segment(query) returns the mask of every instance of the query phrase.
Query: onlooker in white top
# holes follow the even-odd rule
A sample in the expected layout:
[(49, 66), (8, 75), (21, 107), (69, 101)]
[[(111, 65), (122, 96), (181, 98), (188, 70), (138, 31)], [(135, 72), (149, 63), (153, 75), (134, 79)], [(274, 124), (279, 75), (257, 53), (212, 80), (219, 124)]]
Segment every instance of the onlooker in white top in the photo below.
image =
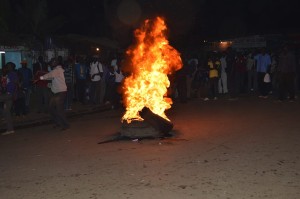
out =
[(90, 67), (90, 71), (91, 81), (97, 81), (101, 80), (101, 79), (103, 72), (103, 67), (101, 63), (95, 58), (93, 62), (91, 62)]

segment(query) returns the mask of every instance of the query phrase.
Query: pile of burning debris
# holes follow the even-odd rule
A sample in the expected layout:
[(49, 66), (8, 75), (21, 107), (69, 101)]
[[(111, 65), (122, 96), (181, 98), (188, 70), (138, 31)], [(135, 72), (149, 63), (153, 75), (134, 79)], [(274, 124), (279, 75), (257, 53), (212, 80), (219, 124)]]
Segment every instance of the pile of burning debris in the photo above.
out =
[(170, 85), (170, 82), (167, 76), (182, 68), (182, 61), (179, 52), (169, 45), (169, 43), (165, 35), (167, 28), (164, 20), (157, 16), (154, 20), (146, 20), (140, 29), (135, 30), (136, 43), (131, 46), (126, 52), (126, 64), (122, 66), (123, 70), (129, 75), (124, 80), (122, 86), (123, 102), (126, 110), (122, 118), (122, 127), (118, 139), (123, 138), (131, 138), (129, 139), (152, 137), (165, 137), (170, 135), (170, 131), (173, 129), (173, 125), (165, 113), (166, 110), (171, 108), (172, 100), (167, 95), (167, 90)]

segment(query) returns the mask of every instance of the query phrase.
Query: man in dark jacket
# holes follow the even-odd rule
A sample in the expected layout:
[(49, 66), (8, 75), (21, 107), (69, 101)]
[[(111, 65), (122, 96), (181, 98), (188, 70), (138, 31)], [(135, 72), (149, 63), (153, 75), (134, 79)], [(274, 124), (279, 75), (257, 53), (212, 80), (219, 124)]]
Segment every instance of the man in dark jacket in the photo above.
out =
[(291, 51), (290, 50), (287, 45), (283, 47), (282, 51), (279, 56), (278, 68), (279, 74), (279, 99), (280, 101), (284, 100), (287, 96), (286, 95), (287, 93), (290, 101), (294, 101), (295, 99), (295, 87), (294, 83), (296, 72), (296, 61), (295, 54)]

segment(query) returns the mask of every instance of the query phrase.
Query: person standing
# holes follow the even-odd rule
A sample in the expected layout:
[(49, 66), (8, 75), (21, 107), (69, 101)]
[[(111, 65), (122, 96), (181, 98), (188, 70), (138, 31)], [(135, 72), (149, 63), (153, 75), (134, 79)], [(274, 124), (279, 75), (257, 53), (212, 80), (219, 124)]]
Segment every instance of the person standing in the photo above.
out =
[(247, 70), (247, 78), (248, 82), (247, 87), (248, 91), (256, 91), (257, 87), (257, 77), (256, 73), (257, 73), (255, 69), (255, 62), (254, 57), (252, 53), (249, 53), (247, 56), (246, 64)]
[(45, 61), (44, 62), (44, 58), (43, 56), (39, 56), (37, 62), (36, 61), (33, 65), (33, 74), (36, 74), (37, 72), (38, 71), (42, 68), (46, 67), (47, 65)]
[(264, 77), (268, 70), (269, 70), (271, 63), (271, 58), (269, 54), (267, 53), (265, 48), (263, 48), (260, 53), (255, 56), (254, 58), (256, 62), (257, 76), (258, 81), (258, 85), (259, 97), (264, 98), (268, 98), (267, 88), (265, 86), (264, 81)]
[(16, 87), (16, 97), (14, 105), (14, 109), (15, 115), (17, 119), (26, 117), (27, 112), (26, 103), (26, 99), (25, 95), (26, 91), (23, 87), (22, 85), (23, 79), (22, 75), (19, 72), (18, 75), (18, 83)]
[(113, 91), (114, 90), (113, 104), (112, 108), (117, 109), (118, 109), (121, 104), (121, 98), (122, 98), (120, 93), (119, 91), (121, 84), (122, 80), (123, 82), (124, 76), (121, 70), (120, 66), (117, 65), (117, 69), (118, 70), (114, 71), (115, 77), (115, 83)]
[[(48, 64), (44, 61), (44, 57), (40, 55), (35, 63), (33, 63), (32, 68), (33, 75), (34, 77), (32, 78), (35, 78), (36, 73), (39, 71), (41, 71), (42, 68), (46, 68), (47, 72), (48, 70)], [(37, 88), (36, 89), (37, 85), (38, 84), (33, 84), (32, 88), (32, 92), (35, 92)], [(35, 80), (36, 79), (32, 80), (35, 81)]]
[(32, 84), (33, 78), (32, 70), (27, 67), (27, 62), (28, 61), (24, 60), (21, 62), (21, 66), (22, 66), (18, 71), (18, 72), (21, 77), (20, 79), (21, 79), (20, 85), (21, 85), (20, 89), (24, 91), (25, 103), (25, 105), (26, 115), (29, 111), (30, 97), (32, 88)]
[(198, 72), (195, 77), (198, 78), (199, 82), (199, 95), (204, 101), (208, 101), (209, 100), (208, 96), (209, 82), (209, 68), (207, 66), (203, 65), (202, 65), (198, 68)]
[(208, 60), (209, 75), (209, 85), (211, 93), (211, 97), (215, 100), (217, 100), (218, 86), (219, 75), (218, 72), (220, 68), (221, 63), (220, 62), (217, 58), (216, 55), (212, 55)]
[(221, 65), (220, 74), (219, 84), (218, 89), (219, 87), (219, 93), (222, 94), (220, 93), (226, 94), (228, 93), (227, 82), (227, 76), (226, 69), (227, 67), (226, 54), (227, 53), (223, 52), (221, 57), (220, 60)]
[(236, 58), (236, 53), (230, 46), (227, 50), (227, 59), (226, 57), (227, 66), (226, 71), (228, 79), (228, 88), (230, 97), (229, 100), (237, 100), (238, 94), (238, 82), (237, 71), (235, 62)]
[(188, 67), (187, 70), (188, 74), (187, 75), (187, 97), (189, 100), (192, 96), (192, 82), (195, 74), (197, 70), (199, 61), (198, 60), (195, 55), (191, 57), (192, 58), (188, 60), (187, 67)]
[(112, 104), (113, 102), (115, 81), (115, 73), (114, 68), (115, 67), (111, 66), (110, 65), (108, 73), (105, 76), (106, 85), (105, 100), (105, 104)]
[(279, 56), (278, 68), (279, 76), (279, 100), (282, 101), (287, 97), (286, 95), (288, 94), (289, 99), (291, 102), (295, 100), (295, 84), (294, 84), (296, 73), (296, 61), (295, 54), (287, 47), (289, 46), (284, 46), (282, 51)]
[(50, 95), (50, 90), (48, 86), (49, 80), (40, 80), (40, 76), (42, 76), (48, 73), (48, 67), (45, 63), (45, 65), (38, 66), (41, 67), (36, 69), (37, 70), (34, 76), (34, 80), (36, 89), (37, 102), (37, 113), (47, 113), (48, 111)]
[(69, 58), (65, 64), (64, 69), (65, 80), (67, 87), (67, 94), (65, 102), (65, 109), (69, 111), (73, 110), (72, 109), (73, 96), (74, 78), (74, 66), (73, 61), (69, 56)]
[(275, 92), (278, 96), (278, 54), (274, 52), (271, 55), (271, 66), (270, 70), (271, 84), (272, 82), (270, 94), (273, 94), (274, 96)]
[(93, 60), (90, 65), (90, 74), (91, 80), (90, 95), (90, 99), (92, 103), (96, 105), (100, 104), (100, 95), (102, 91), (101, 90), (101, 81), (103, 74), (103, 67), (96, 57), (94, 57)]
[(188, 68), (186, 59), (183, 59), (183, 64), (182, 68), (176, 71), (175, 76), (175, 83), (178, 95), (179, 101), (182, 103), (187, 103), (187, 80)]
[(246, 60), (243, 54), (239, 52), (237, 55), (235, 62), (236, 69), (237, 69), (238, 87), (238, 93), (245, 93), (246, 91), (246, 81), (245, 83), (247, 71)]
[(83, 104), (85, 104), (86, 92), (86, 85), (88, 70), (86, 65), (81, 57), (77, 57), (75, 65), (75, 69), (76, 85), (76, 89), (77, 93), (76, 94), (78, 101), (82, 103)]
[(18, 77), (16, 72), (14, 71), (15, 65), (14, 63), (10, 62), (8, 62), (5, 66), (3, 72), (4, 73), (1, 79), (1, 87), (0, 102), (3, 104), (2, 113), (6, 121), (7, 128), (7, 132), (2, 133), (2, 135), (8, 135), (14, 133), (13, 120), (12, 121), (11, 109), (14, 101), (16, 97), (16, 90), (18, 81)]
[(55, 127), (60, 127), (62, 131), (69, 129), (70, 126), (67, 120), (65, 115), (64, 102), (66, 97), (67, 91), (67, 86), (65, 80), (64, 74), (64, 70), (62, 66), (62, 60), (53, 58), (51, 61), (51, 66), (53, 69), (48, 73), (40, 77), (40, 80), (52, 80), (51, 88), (52, 94), (49, 105), (49, 111), (55, 124)]

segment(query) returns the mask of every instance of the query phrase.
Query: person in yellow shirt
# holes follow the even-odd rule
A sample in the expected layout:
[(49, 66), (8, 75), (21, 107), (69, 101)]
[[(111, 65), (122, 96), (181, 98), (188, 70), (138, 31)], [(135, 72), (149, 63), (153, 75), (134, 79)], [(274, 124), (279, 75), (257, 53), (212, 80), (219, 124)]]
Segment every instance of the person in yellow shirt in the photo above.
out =
[(209, 84), (211, 93), (211, 97), (215, 100), (217, 100), (218, 86), (219, 75), (219, 71), (221, 64), (216, 55), (214, 55), (208, 58), (209, 77)]

